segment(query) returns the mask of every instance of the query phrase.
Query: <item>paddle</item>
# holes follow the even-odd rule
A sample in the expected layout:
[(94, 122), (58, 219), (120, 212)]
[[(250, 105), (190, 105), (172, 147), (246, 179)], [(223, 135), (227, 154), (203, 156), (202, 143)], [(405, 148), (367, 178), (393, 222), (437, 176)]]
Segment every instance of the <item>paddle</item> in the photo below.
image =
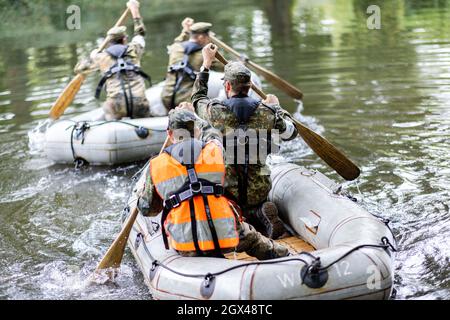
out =
[[(137, 217), (139, 211), (137, 205), (128, 217), (128, 218), (122, 229), (114, 241), (109, 248), (105, 255), (100, 262), (97, 267), (94, 274), (97, 274), (106, 269), (117, 269), (120, 267), (121, 263), (129, 236), (134, 223)], [(159, 154), (161, 154), (169, 143), (169, 138), (168, 135), (161, 149)], [(109, 274), (110, 278), (114, 273)]]
[[(349, 181), (355, 180), (360, 174), (360, 169), (340, 151), (324, 138), (298, 121), (289, 113), (285, 110), (283, 110), (283, 114), (291, 119), (297, 128), (299, 134), (312, 150), (323, 160), (340, 175), (344, 178)], [(262, 90), (252, 83), (252, 89), (263, 99), (268, 98)], [(218, 51), (215, 58), (225, 65), (229, 63)]]
[[(261, 75), (275, 86), (293, 98), (298, 100), (302, 100), (303, 96), (302, 92), (294, 86), (278, 76), (272, 72), (247, 59), (243, 59), (243, 63), (253, 70), (257, 73)], [(220, 40), (210, 35), (211, 41), (231, 54), (241, 59), (243, 56), (238, 52)]]
[[(90, 69), (75, 76), (62, 92), (57, 99), (50, 110), (49, 115), (51, 119), (56, 120), (64, 113), (67, 108), (73, 101), (76, 95), (80, 89), (85, 79), (87, 74), (95, 70), (96, 69)], [(116, 23), (114, 27), (123, 25), (130, 11), (128, 7)], [(110, 40), (107, 36), (99, 48), (99, 52), (103, 51)]]

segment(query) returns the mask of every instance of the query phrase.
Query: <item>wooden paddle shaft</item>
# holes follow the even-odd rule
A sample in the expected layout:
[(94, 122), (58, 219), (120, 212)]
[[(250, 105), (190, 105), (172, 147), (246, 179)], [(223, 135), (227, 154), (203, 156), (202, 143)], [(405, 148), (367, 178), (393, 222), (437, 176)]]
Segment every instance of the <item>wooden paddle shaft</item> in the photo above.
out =
[[(115, 27), (117, 27), (122, 26), (125, 22), (129, 13), (130, 13), (130, 9), (128, 8), (127, 8), (119, 19), (114, 26)], [(107, 36), (104, 40), (100, 46), (98, 51), (100, 52), (103, 51), (108, 44), (110, 40), (110, 37)]]
[[(56, 120), (62, 115), (67, 108), (73, 101), (76, 95), (80, 89), (85, 79), (87, 74), (96, 70), (96, 68), (92, 68), (88, 70), (75, 76), (69, 84), (65, 88), (58, 97), (52, 106), (50, 110), (49, 115), (51, 119)], [(116, 23), (115, 27), (123, 25), (130, 12), (130, 8), (127, 8)], [(99, 52), (103, 51), (111, 39), (107, 36), (97, 51)]]
[(135, 207), (129, 216), (126, 223), (123, 227), (121, 231), (112, 244), (109, 248), (107, 252), (96, 268), (96, 272), (100, 271), (99, 270), (112, 268), (116, 269), (119, 268), (122, 260), (124, 251), (133, 225), (137, 217), (139, 211), (137, 207)]
[[(119, 234), (109, 248), (107, 252), (98, 265), (95, 272), (99, 272), (100, 270), (112, 268), (115, 269), (119, 268), (121, 263), (127, 242), (133, 225), (138, 215), (139, 211), (137, 205), (133, 209), (122, 229)], [(161, 149), (159, 154), (161, 154), (170, 142), (169, 136), (167, 136), (165, 141)]]
[[(281, 90), (285, 92), (293, 98), (301, 100), (303, 97), (303, 93), (298, 89), (294, 86), (278, 76), (272, 72), (266, 69), (247, 59), (243, 61), (248, 67), (255, 69), (254, 70), (268, 80), (275, 86)], [(242, 55), (231, 47), (215, 37), (210, 35), (211, 41), (217, 45), (230, 53), (240, 59), (242, 59)]]

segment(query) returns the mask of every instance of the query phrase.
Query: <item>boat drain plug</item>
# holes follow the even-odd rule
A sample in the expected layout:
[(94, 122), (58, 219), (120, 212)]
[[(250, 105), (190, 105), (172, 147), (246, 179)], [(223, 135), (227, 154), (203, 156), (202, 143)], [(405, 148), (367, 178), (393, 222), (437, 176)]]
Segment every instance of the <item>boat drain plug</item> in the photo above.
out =
[(324, 286), (328, 280), (328, 271), (325, 269), (321, 269), (320, 257), (318, 258), (310, 265), (305, 265), (301, 270), (301, 278), (303, 283), (310, 288), (316, 289), (320, 288)]
[(200, 291), (201, 295), (206, 299), (209, 299), (212, 295), (214, 291), (215, 287), (216, 279), (213, 275), (209, 274), (208, 273), (205, 277), (204, 281), (202, 283)]

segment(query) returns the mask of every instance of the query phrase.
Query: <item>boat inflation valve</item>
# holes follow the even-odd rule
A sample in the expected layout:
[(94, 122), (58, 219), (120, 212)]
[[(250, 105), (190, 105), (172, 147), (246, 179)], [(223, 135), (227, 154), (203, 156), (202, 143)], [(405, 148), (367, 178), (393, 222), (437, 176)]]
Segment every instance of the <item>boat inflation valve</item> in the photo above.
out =
[(138, 249), (142, 241), (143, 241), (144, 237), (142, 233), (138, 233), (136, 237), (135, 243), (134, 245), (136, 250)]
[(203, 282), (202, 283), (200, 292), (203, 298), (204, 297), (205, 299), (209, 299), (212, 295), (214, 291), (215, 287), (216, 278), (211, 274), (208, 273), (205, 277)]
[(121, 219), (121, 221), (123, 224), (130, 213), (131, 211), (129, 206), (128, 205), (123, 209)]
[(150, 271), (149, 275), (150, 281), (152, 281), (156, 275), (158, 267), (159, 267), (159, 262), (155, 260), (156, 261), (153, 261), (151, 269), (150, 267)]
[(143, 139), (147, 138), (149, 135), (149, 130), (146, 128), (141, 126), (137, 128), (136, 127), (135, 131), (138, 137), (142, 138)]
[(328, 280), (328, 271), (321, 268), (320, 258), (318, 258), (310, 265), (304, 266), (301, 270), (301, 275), (302, 283), (311, 288), (316, 289), (320, 288), (324, 286)]

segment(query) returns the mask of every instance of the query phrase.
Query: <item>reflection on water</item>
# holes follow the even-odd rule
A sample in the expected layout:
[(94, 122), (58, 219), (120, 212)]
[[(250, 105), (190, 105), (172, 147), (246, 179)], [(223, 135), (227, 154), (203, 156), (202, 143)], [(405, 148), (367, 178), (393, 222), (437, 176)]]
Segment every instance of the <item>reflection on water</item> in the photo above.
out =
[[(305, 1), (293, 0), (233, 1), (229, 2), (196, 0), (183, 7), (178, 0), (163, 1), (142, 4), (148, 31), (148, 49), (143, 66), (157, 82), (163, 79), (167, 62), (166, 47), (179, 31), (179, 23), (184, 16), (192, 16), (198, 20), (214, 21), (215, 31), (223, 40), (301, 88), (305, 95), (302, 116), (306, 122), (339, 146), (363, 168), (363, 174), (359, 182), (362, 193), (359, 197), (369, 210), (392, 220), (401, 250), (398, 256), (396, 283), (399, 298), (450, 298), (449, 265), (450, 247), (447, 240), (450, 234), (449, 196), (450, 62), (450, 1), (424, 1), (388, 0), (378, 1), (382, 14), (382, 30), (368, 30), (366, 26), (368, 0)], [(112, 24), (122, 9), (122, 3), (107, 4), (99, 1), (80, 1), (84, 17), (81, 31), (68, 31), (63, 28), (66, 1), (30, 4), (26, 10), (31, 16), (21, 19), (6, 11), (0, 31), (0, 168), (1, 172), (0, 195), (0, 253), (0, 298), (82, 298), (91, 299), (150, 298), (130, 253), (126, 255), (122, 272), (116, 285), (106, 286), (86, 285), (85, 279), (118, 230), (119, 216), (129, 190), (130, 177), (138, 170), (139, 164), (115, 168), (89, 168), (79, 171), (49, 163), (41, 153), (29, 151), (27, 133), (46, 118), (51, 104), (69, 81), (78, 56), (87, 54), (107, 27)], [(319, 169), (335, 179), (340, 179), (297, 140), (283, 146), (283, 159), (277, 157), (275, 161), (293, 161)], [(89, 77), (66, 114), (73, 114), (93, 109), (98, 105), (92, 95), (99, 77)], [(294, 112), (297, 105), (266, 82), (264, 89), (279, 95), (286, 108)], [(28, 24), (39, 23), (43, 27), (35, 31)], [(240, 5), (240, 10), (229, 10), (231, 4)]]

